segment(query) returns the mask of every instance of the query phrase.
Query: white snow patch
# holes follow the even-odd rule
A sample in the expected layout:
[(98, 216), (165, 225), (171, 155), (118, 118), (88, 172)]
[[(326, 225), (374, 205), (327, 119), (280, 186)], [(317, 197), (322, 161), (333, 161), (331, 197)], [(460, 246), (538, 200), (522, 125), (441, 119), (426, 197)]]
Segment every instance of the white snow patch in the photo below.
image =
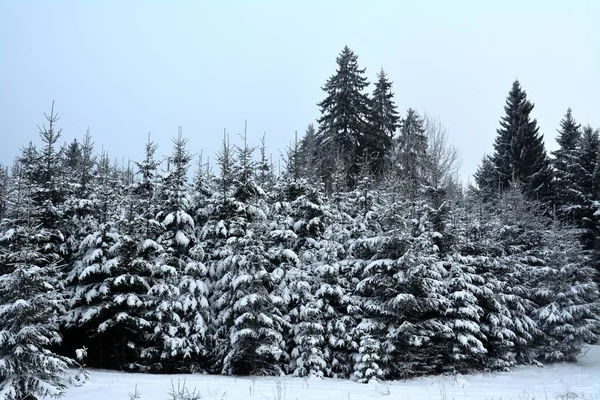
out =
[[(184, 382), (191, 391), (195, 387), (201, 394), (203, 399), (222, 398), (239, 400), (265, 398), (273, 398), (278, 388), (285, 388), (286, 398), (295, 400), (322, 399), (344, 399), (361, 400), (382, 398), (381, 387), (377, 385), (367, 385), (339, 379), (309, 379), (286, 377), (236, 377), (201, 375), (161, 375), (124, 373), (101, 370), (91, 370), (91, 381), (80, 387), (72, 387), (67, 390), (64, 400), (98, 400), (127, 398), (127, 394), (137, 386), (143, 400), (163, 400), (167, 398), (171, 382)], [(548, 399), (563, 398), (594, 399), (600, 395), (600, 345), (590, 347), (586, 355), (575, 364), (554, 364), (540, 368), (533, 366), (520, 366), (509, 372), (482, 373), (470, 375), (436, 376), (404, 381), (396, 381), (382, 384), (389, 393), (383, 398), (421, 400), (462, 399), (476, 400), (493, 399), (515, 400), (522, 399)]]
[(186, 247), (189, 245), (190, 241), (190, 240), (183, 231), (178, 230), (175, 237), (176, 242), (180, 245)]

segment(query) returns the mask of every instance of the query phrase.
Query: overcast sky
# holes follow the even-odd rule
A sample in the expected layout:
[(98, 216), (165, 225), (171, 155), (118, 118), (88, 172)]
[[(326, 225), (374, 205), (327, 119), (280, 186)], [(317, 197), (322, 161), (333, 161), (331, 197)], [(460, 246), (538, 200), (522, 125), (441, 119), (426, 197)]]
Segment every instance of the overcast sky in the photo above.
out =
[(505, 98), (515, 77), (520, 80), (531, 101), (548, 149), (556, 149), (554, 138), (559, 121), (570, 106), (577, 121), (600, 127), (600, 2), (596, 0), (547, 1), (376, 1), (284, 1), (0, 1), (0, 162), (9, 164), (22, 146), (32, 140), (38, 142), (37, 126), (55, 99), (65, 142), (83, 136), (88, 126), (98, 149), (103, 148), (118, 159), (141, 158), (148, 131), (160, 146), (159, 155), (168, 155), (172, 139), (181, 124), (192, 153), (215, 154), (225, 129), (232, 134), (241, 133), (247, 119), (249, 139), (255, 144), (266, 131), (268, 145), (275, 155), (319, 116), (316, 104), (324, 97), (321, 86), (336, 69), (335, 58), (346, 44), (357, 54), (371, 81), (382, 66), (394, 82), (395, 99), (403, 115), (408, 106), (435, 116), (444, 123), (463, 156), (462, 177), (472, 176), (484, 152), (491, 153)]

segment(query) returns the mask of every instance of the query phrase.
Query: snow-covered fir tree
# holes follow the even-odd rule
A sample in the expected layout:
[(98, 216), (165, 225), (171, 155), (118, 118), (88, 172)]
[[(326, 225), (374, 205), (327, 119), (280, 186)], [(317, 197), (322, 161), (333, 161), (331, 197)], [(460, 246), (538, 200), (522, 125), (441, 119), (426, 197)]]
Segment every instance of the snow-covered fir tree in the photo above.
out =
[(77, 208), (82, 218), (79, 232), (76, 234), (83, 236), (73, 256), (73, 260), (65, 275), (66, 293), (69, 304), (68, 313), (62, 317), (71, 337), (77, 337), (79, 341), (84, 337), (89, 337), (87, 343), (77, 343), (89, 347), (91, 364), (105, 367), (123, 367), (119, 360), (115, 360), (117, 352), (105, 352), (104, 347), (114, 348), (115, 331), (107, 330), (106, 322), (116, 317), (122, 308), (115, 302), (114, 281), (127, 267), (120, 262), (119, 253), (121, 235), (116, 225), (116, 216), (111, 210), (113, 183), (111, 178), (108, 158), (105, 153), (99, 161), (94, 179), (79, 187), (81, 197)]
[(598, 339), (598, 330), (600, 326), (600, 299), (597, 286), (594, 280), (595, 270), (590, 265), (589, 260), (582, 251), (577, 230), (569, 227), (563, 227), (556, 223), (544, 233), (545, 266), (537, 271), (536, 277), (537, 283), (533, 293), (537, 308), (532, 315), (543, 334), (535, 342), (536, 355), (540, 361), (556, 362), (561, 361), (575, 361), (587, 344), (594, 344)]
[(312, 376), (323, 377), (326, 371), (324, 325), (322, 318), (323, 312), (323, 302), (313, 295), (317, 289), (316, 272), (309, 267), (315, 260), (317, 243), (323, 236), (325, 226), (329, 215), (329, 211), (321, 194), (318, 189), (310, 186), (307, 180), (303, 177), (302, 166), (305, 162), (299, 154), (302, 150), (301, 143), (295, 142), (288, 149), (286, 160), (286, 169), (278, 181), (273, 194), (274, 201), (268, 216), (270, 221), (270, 237), (269, 246), (270, 252), (289, 259), (284, 280), (283, 298), (288, 310), (287, 321), (291, 326), (288, 343), (288, 351), (291, 357), (289, 369), (295, 376)]
[(90, 233), (94, 225), (94, 215), (95, 205), (97, 201), (96, 196), (93, 190), (95, 179), (95, 174), (99, 171), (96, 167), (97, 158), (94, 153), (94, 145), (89, 129), (85, 135), (83, 140), (77, 147), (77, 152), (70, 146), (71, 155), (66, 154), (64, 162), (68, 167), (68, 171), (67, 175), (69, 186), (69, 192), (64, 207), (64, 211), (70, 227), (70, 236), (68, 242), (69, 251), (71, 255), (76, 252), (82, 240)]
[(443, 317), (450, 305), (445, 277), (447, 272), (439, 259), (438, 250), (433, 239), (440, 234), (432, 230), (426, 205), (422, 202), (413, 203), (409, 202), (402, 212), (407, 212), (399, 223), (404, 224), (402, 236), (395, 238), (386, 246), (389, 251), (400, 251), (392, 256), (391, 261), (381, 262), (385, 274), (393, 280), (384, 279), (393, 285), (383, 301), (398, 316), (386, 335), (385, 349), (396, 361), (389, 371), (389, 375), (397, 377), (407, 377), (435, 372), (439, 372), (442, 367), (444, 336), (452, 332), (444, 322)]
[(61, 130), (57, 128), (58, 116), (55, 112), (53, 104), (49, 115), (45, 115), (48, 124), (39, 128), (39, 134), (42, 144), (41, 148), (37, 148), (31, 143), (26, 147), (22, 149), (22, 153), (19, 159), (19, 172), (23, 185), (21, 193), (26, 195), (21, 200), (28, 199), (35, 212), (35, 218), (46, 232), (42, 237), (48, 241), (39, 245), (42, 252), (60, 264), (68, 261), (69, 253), (67, 244), (68, 240), (69, 228), (64, 213), (64, 204), (67, 192), (62, 167), (62, 155), (57, 143), (61, 135)]
[(64, 304), (58, 284), (58, 266), (56, 261), (41, 252), (39, 245), (49, 239), (49, 233), (31, 220), (7, 231), (0, 240), (4, 243), (9, 241), (8, 252), (2, 260), (10, 270), (0, 275), (0, 356), (0, 397), (8, 399), (22, 399), (28, 396), (41, 396), (58, 397), (64, 393), (65, 387), (64, 380), (73, 361), (68, 358), (55, 354), (51, 349), (62, 341), (56, 316), (65, 313)]
[[(284, 303), (280, 284), (286, 272), (279, 265), (281, 260), (273, 260), (262, 239), (266, 233), (265, 213), (259, 204), (259, 198), (264, 197), (264, 191), (256, 184), (252, 149), (247, 145), (245, 135), (243, 145), (237, 148), (231, 196), (223, 206), (223, 211), (227, 212), (225, 220), (218, 221), (223, 233), (226, 237), (226, 248), (214, 265), (215, 290), (218, 296), (213, 299), (218, 326), (216, 333), (217, 352), (224, 357), (220, 360), (223, 374), (279, 374), (283, 372), (283, 365), (286, 358), (285, 350), (284, 331), (286, 327)], [(220, 160), (220, 167), (227, 161), (223, 155), (229, 154), (225, 143)], [(228, 178), (223, 176), (223, 170), (221, 181)]]
[(113, 291), (117, 292), (116, 301), (123, 305), (123, 310), (115, 318), (104, 324), (118, 325), (121, 330), (119, 352), (120, 363), (124, 368), (134, 370), (146, 370), (157, 367), (148, 350), (152, 345), (152, 326), (147, 318), (148, 306), (152, 304), (148, 291), (156, 283), (154, 273), (156, 269), (158, 254), (162, 253), (163, 247), (156, 242), (163, 229), (162, 225), (156, 220), (158, 203), (157, 193), (159, 186), (157, 170), (160, 163), (154, 156), (158, 146), (149, 139), (145, 146), (145, 156), (143, 160), (135, 162), (140, 179), (128, 187), (126, 198), (125, 217), (118, 222), (117, 226), (121, 232), (120, 245), (118, 251), (121, 265), (127, 266), (126, 272), (114, 281)]
[(48, 251), (48, 245), (55, 242), (56, 230), (45, 226), (44, 222), (48, 223), (47, 201), (39, 202), (39, 188), (36, 181), (29, 180), (30, 176), (26, 174), (24, 192), (0, 225), (0, 263), (1, 267), (0, 278), (0, 397), (13, 400), (42, 396), (57, 397), (63, 394), (65, 387), (64, 380), (73, 361), (68, 358), (54, 354), (53, 347), (61, 343), (57, 316), (65, 314), (65, 302), (62, 296), (59, 277), (61, 257), (55, 253)]
[(202, 260), (204, 251), (196, 236), (195, 223), (190, 213), (190, 193), (187, 177), (191, 156), (186, 147), (187, 140), (183, 138), (180, 130), (178, 137), (173, 140), (174, 146), (172, 153), (168, 160), (168, 168), (161, 180), (161, 190), (156, 219), (162, 226), (162, 232), (155, 242), (161, 247), (156, 249), (157, 253), (153, 271), (154, 283), (149, 292), (147, 305), (149, 309), (147, 316), (152, 332), (151, 341), (154, 345), (145, 350), (143, 356), (148, 357), (162, 366), (161, 370), (176, 371), (195, 371), (204, 369), (209, 347), (208, 327), (210, 314), (208, 301), (209, 287), (206, 281), (208, 270)]
[(482, 329), (481, 321), (484, 316), (484, 310), (479, 303), (479, 299), (485, 292), (485, 279), (477, 272), (477, 262), (469, 257), (464, 257), (457, 254), (448, 255), (444, 261), (444, 268), (448, 271), (446, 279), (449, 303), (444, 315), (445, 323), (452, 333), (443, 336), (448, 343), (446, 358), (441, 370), (445, 371), (465, 373), (485, 368), (487, 359), (485, 345), (486, 337)]
[(347, 236), (340, 241), (344, 245), (346, 252), (345, 260), (340, 262), (346, 283), (343, 287), (347, 292), (347, 313), (353, 318), (349, 319), (354, 325), (350, 347), (354, 362), (352, 378), (362, 382), (366, 382), (372, 379), (383, 379), (384, 371), (379, 360), (382, 358), (381, 351), (382, 344), (377, 334), (382, 326), (377, 326), (376, 317), (371, 314), (369, 310), (364, 310), (363, 298), (357, 295), (357, 284), (367, 265), (376, 253), (376, 242), (382, 231), (378, 213), (380, 205), (377, 201), (377, 193), (373, 188), (373, 179), (376, 175), (371, 169), (369, 160), (365, 160), (361, 166), (361, 178), (357, 187), (354, 191), (343, 194), (339, 194), (336, 200), (338, 208), (345, 215), (347, 223), (342, 225), (347, 231)]
[(516, 338), (514, 342), (514, 349), (517, 362), (524, 363), (532, 362), (535, 357), (531, 344), (534, 339), (542, 334), (532, 315), (535, 305), (533, 292), (536, 273), (545, 263), (542, 251), (542, 231), (547, 228), (548, 222), (542, 215), (540, 204), (529, 200), (523, 186), (513, 182), (510, 188), (502, 194), (497, 205), (500, 210), (496, 224), (497, 228), (492, 240), (500, 247), (501, 252), (497, 258), (497, 278), (501, 280), (505, 289), (504, 298), (511, 313), (511, 317), (514, 323)]
[(233, 200), (233, 168), (235, 163), (233, 147), (229, 144), (229, 137), (225, 134), (222, 143), (222, 148), (217, 154), (216, 158), (219, 174), (214, 180), (214, 191), (211, 197), (207, 199), (202, 211), (204, 223), (200, 230), (200, 235), (204, 248), (204, 262), (207, 266), (209, 274), (208, 278), (211, 288), (211, 293), (208, 299), (211, 316), (209, 331), (214, 344), (212, 351), (209, 355), (210, 371), (214, 373), (221, 373), (226, 352), (228, 348), (228, 337), (224, 326), (217, 318), (221, 305), (217, 303), (228, 287), (220, 287), (219, 283), (226, 272), (220, 268), (221, 263), (230, 255), (230, 248), (226, 246), (228, 238), (232, 235), (240, 233), (235, 225), (230, 222), (233, 217), (235, 208), (232, 204)]

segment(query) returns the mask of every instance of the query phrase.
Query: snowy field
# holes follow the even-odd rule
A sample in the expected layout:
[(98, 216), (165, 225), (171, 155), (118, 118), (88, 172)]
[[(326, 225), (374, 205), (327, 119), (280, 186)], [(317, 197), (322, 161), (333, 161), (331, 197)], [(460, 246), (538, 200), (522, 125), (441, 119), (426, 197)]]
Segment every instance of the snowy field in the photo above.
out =
[(591, 399), (600, 400), (600, 346), (592, 346), (584, 357), (576, 364), (557, 364), (542, 368), (530, 366), (516, 368), (510, 372), (423, 378), (407, 381), (398, 381), (385, 384), (376, 383), (361, 384), (343, 380), (326, 379), (278, 378), (239, 378), (220, 376), (186, 375), (158, 375), (130, 374), (107, 371), (91, 370), (91, 380), (82, 387), (70, 388), (65, 396), (66, 400), (104, 400), (129, 399), (128, 393), (133, 393), (136, 386), (141, 394), (140, 400), (168, 400), (172, 380), (175, 386), (184, 382), (190, 390), (194, 388), (202, 395), (202, 399), (231, 400), (253, 399), (290, 400), (357, 400), (383, 398), (409, 400), (432, 399), (497, 399), (510, 400)]

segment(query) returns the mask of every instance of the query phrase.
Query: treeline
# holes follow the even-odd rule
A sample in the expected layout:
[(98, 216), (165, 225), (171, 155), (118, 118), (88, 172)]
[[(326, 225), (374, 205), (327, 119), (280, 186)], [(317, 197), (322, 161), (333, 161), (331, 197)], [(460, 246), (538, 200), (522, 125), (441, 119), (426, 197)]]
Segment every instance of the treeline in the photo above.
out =
[(166, 160), (156, 159), (157, 145), (148, 140), (144, 159), (125, 166), (111, 163), (107, 153), (97, 154), (90, 134), (59, 148), (58, 118), (53, 109), (40, 133), (41, 145), (26, 145), (11, 169), (0, 168), (0, 376), (3, 380), (0, 393), (52, 395), (62, 391), (61, 377), (76, 349), (86, 346), (88, 366), (132, 371), (311, 375), (367, 380), (407, 378), (426, 374), (502, 370), (521, 363), (572, 361), (598, 337), (600, 306), (595, 267), (597, 234), (595, 211), (598, 131), (579, 128), (569, 112), (561, 125), (558, 150), (552, 160), (547, 156), (525, 93), (516, 81), (509, 95), (493, 157), (486, 157), (477, 175), (477, 187), (464, 187), (457, 182), (458, 152), (450, 143), (441, 123), (410, 110), (401, 118), (394, 105), (390, 82), (381, 70), (372, 95), (366, 94), (367, 81), (353, 53), (346, 47), (338, 58), (338, 71), (325, 83), (319, 123), (286, 150), (284, 171), (276, 175), (265, 146), (250, 147), (244, 134), (235, 146), (225, 136), (214, 170), (198, 159), (192, 179), (187, 179), (194, 160), (180, 131)]

